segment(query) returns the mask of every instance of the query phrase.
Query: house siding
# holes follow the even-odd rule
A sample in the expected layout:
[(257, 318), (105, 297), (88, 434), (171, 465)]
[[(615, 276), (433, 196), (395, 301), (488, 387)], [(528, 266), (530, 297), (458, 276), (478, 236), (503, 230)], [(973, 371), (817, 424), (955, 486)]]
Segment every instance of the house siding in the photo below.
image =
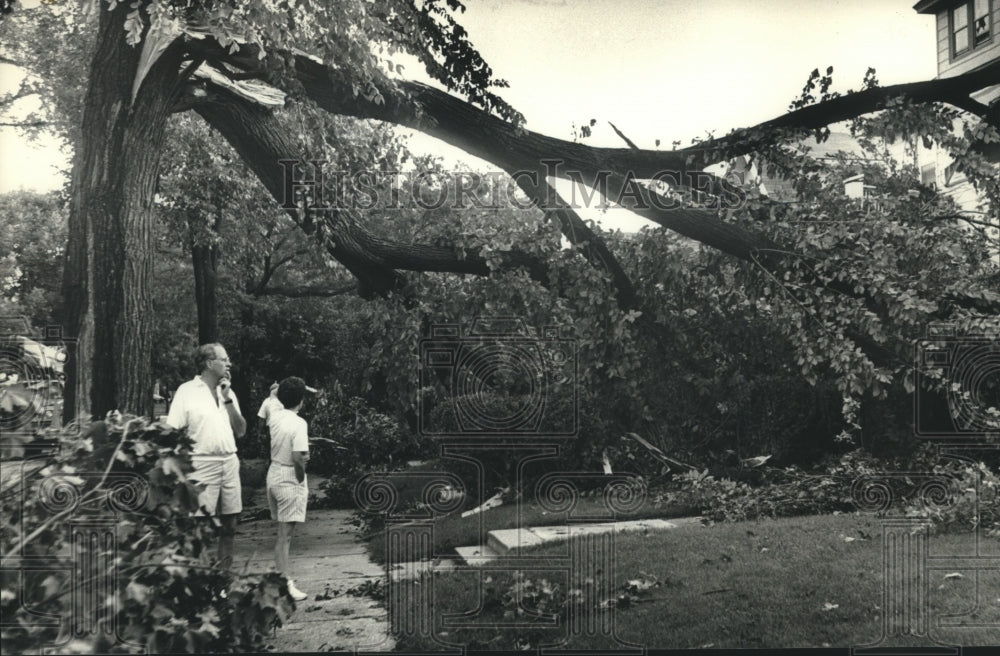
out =
[(1000, 0), (992, 0), (991, 13), (992, 17), (991, 28), (991, 35), (992, 41), (957, 57), (952, 57), (951, 50), (948, 11), (937, 13), (938, 77), (951, 77), (968, 71), (983, 65), (1000, 57), (1000, 37), (997, 33), (1000, 28)]
[(949, 64), (950, 50), (950, 40), (948, 16), (947, 12), (942, 12), (937, 15), (937, 53), (938, 71), (939, 77), (942, 73), (942, 69)]
[[(920, 13), (935, 13), (935, 43), (938, 59), (938, 79), (959, 75), (1000, 59), (1000, 0), (991, 0), (991, 41), (957, 57), (952, 56), (949, 16), (951, 9), (960, 3), (956, 1), (918, 5)], [(931, 150), (918, 147), (917, 160), (923, 182), (932, 176), (940, 191), (950, 197), (964, 210), (975, 211), (981, 207), (984, 199), (962, 173), (956, 173), (946, 180), (946, 173), (953, 160), (936, 144)], [(971, 95), (974, 99), (987, 105), (1000, 98), (1000, 85), (993, 85)], [(993, 228), (988, 232), (989, 238), (997, 239), (1000, 234), (999, 228)], [(946, 9), (938, 12), (943, 5)], [(1000, 255), (996, 260), (1000, 264)]]
[[(957, 57), (952, 56), (949, 16), (951, 9), (959, 3), (949, 3), (948, 9), (936, 13), (936, 43), (938, 58), (938, 78), (955, 76), (970, 71), (1000, 58), (1000, 0), (991, 0), (991, 41)], [(946, 181), (946, 169), (951, 163), (951, 158), (937, 147), (931, 153), (922, 150), (918, 158), (922, 164), (933, 163), (937, 186), (961, 205), (967, 208), (975, 207), (979, 201), (976, 191), (963, 175), (957, 173)], [(974, 99), (986, 104), (1000, 96), (1000, 84), (973, 94)]]

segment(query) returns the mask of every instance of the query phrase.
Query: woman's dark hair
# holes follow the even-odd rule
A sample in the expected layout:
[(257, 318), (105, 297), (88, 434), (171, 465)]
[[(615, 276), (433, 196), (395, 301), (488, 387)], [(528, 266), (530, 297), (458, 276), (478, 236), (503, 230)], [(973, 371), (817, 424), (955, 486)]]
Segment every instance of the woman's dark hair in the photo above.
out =
[(280, 382), (277, 394), (278, 399), (286, 409), (292, 409), (298, 406), (302, 402), (306, 389), (305, 381), (301, 378), (296, 376), (292, 376), (286, 378)]

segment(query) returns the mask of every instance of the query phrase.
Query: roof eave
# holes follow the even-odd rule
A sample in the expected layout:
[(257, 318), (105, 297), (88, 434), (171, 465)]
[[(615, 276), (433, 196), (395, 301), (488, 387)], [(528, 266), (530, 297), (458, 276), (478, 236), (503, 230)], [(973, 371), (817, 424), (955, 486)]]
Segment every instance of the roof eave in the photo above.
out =
[(952, 4), (952, 0), (921, 0), (912, 7), (916, 12), (922, 14), (936, 14), (940, 11), (946, 8), (946, 5)]

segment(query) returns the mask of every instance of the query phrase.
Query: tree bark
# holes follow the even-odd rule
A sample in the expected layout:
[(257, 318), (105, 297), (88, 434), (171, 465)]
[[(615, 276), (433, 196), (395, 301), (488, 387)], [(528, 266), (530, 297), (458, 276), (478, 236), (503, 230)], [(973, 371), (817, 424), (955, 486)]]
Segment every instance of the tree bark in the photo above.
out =
[(199, 240), (195, 230), (190, 230), (190, 241), (195, 287), (195, 296), (198, 322), (199, 344), (213, 343), (218, 341), (218, 308), (217, 285), (220, 250), (218, 239), (222, 227), (223, 209), (223, 200), (213, 193), (215, 204), (215, 216), (210, 229), (212, 240), (209, 244)]
[(217, 277), (219, 254), (219, 248), (217, 244), (204, 244), (192, 243), (191, 247), (195, 286), (195, 295), (198, 319), (199, 344), (218, 342), (218, 320)]
[(99, 13), (99, 30), (84, 104), (82, 139), (75, 156), (64, 291), (68, 306), (68, 334), (76, 340), (73, 358), (69, 361), (64, 415), (69, 421), (81, 414), (100, 417), (112, 409), (147, 415), (152, 411), (151, 338), (152, 304), (150, 289), (153, 250), (151, 204), (154, 195), (164, 131), (180, 57), (178, 43), (167, 49), (151, 69), (133, 105), (132, 86), (141, 50), (125, 43), (124, 19), (130, 7), (121, 3), (113, 10), (102, 9)]

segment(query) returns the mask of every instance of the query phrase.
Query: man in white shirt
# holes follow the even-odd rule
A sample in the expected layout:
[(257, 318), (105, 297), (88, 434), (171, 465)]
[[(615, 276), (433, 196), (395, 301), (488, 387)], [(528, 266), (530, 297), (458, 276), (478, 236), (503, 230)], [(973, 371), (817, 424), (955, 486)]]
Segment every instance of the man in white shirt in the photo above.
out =
[(284, 409), (284, 407), (278, 399), (277, 394), (279, 384), (275, 381), (270, 388), (270, 394), (262, 403), (256, 416), (261, 420), (257, 433), (261, 442), (260, 447), (261, 451), (255, 451), (255, 455), (262, 455), (270, 450), (270, 435), (268, 425), (269, 420), (272, 414), (276, 412)]
[(186, 429), (194, 444), (192, 454), (193, 471), (189, 478), (206, 487), (199, 497), (201, 509), (211, 515), (219, 514), (222, 526), (218, 549), (219, 566), (227, 570), (231, 566), (237, 518), (242, 509), (242, 499), (238, 457), (235, 440), (245, 435), (246, 423), (241, 414), (238, 401), (231, 389), (230, 374), (230, 361), (224, 347), (216, 342), (200, 346), (196, 353), (196, 363), (201, 373), (178, 387), (169, 409), (167, 424), (179, 429)]
[[(290, 543), (296, 524), (305, 521), (308, 492), (305, 471), (305, 466), (308, 459), (308, 429), (306, 421), (298, 415), (307, 388), (302, 378), (292, 376), (282, 381), (276, 393), (283, 409), (271, 413), (268, 421), (271, 461), (267, 476), (267, 496), (272, 518), (278, 523), (278, 534), (275, 546), (275, 562), (277, 571), (288, 576)], [(307, 595), (296, 587), (293, 580), (288, 578), (288, 592), (297, 602), (306, 599)]]

